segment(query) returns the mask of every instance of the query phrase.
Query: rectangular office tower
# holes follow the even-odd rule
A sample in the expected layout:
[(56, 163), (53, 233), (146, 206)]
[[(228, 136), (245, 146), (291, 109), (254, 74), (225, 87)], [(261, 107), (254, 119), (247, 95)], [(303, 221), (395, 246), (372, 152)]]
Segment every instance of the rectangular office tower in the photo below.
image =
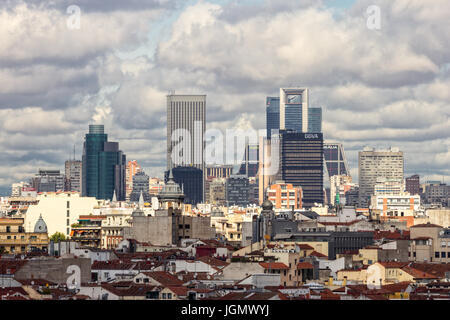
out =
[(118, 142), (108, 142), (107, 134), (104, 134), (104, 125), (89, 125), (89, 134), (86, 134), (83, 148), (82, 167), (82, 196), (95, 197), (98, 199), (112, 199), (115, 192), (118, 201), (124, 201), (126, 190), (126, 156), (120, 151)]
[(204, 142), (205, 122), (206, 100), (206, 95), (167, 95), (167, 168), (168, 170), (178, 166), (193, 166), (204, 171)]
[(308, 89), (304, 88), (280, 88), (280, 130), (294, 130), (300, 132), (307, 132), (308, 128), (308, 106), (309, 100), (308, 93)]
[(279, 135), (280, 139), (279, 145), (280, 149), (279, 156), (280, 156), (279, 169), (276, 179), (284, 181), (287, 184), (291, 184), (295, 187), (302, 187), (303, 193), (303, 207), (312, 207), (316, 203), (324, 204), (323, 173), (323, 168), (324, 164), (323, 157), (323, 133), (305, 133), (288, 130), (282, 130)]
[(372, 148), (365, 147), (364, 150), (359, 152), (359, 205), (364, 207), (368, 206), (370, 202), (370, 198), (374, 193), (374, 188), (378, 178), (382, 178), (402, 181), (404, 177), (404, 158), (403, 153), (397, 148), (391, 148), (388, 150), (381, 150), (377, 151)]
[[(204, 150), (205, 145), (204, 140), (206, 112), (206, 95), (179, 95), (171, 94), (167, 96), (167, 169), (170, 170), (175, 167), (187, 167), (191, 166), (200, 169), (203, 175), (203, 181), (205, 180), (205, 173)], [(203, 182), (202, 201), (203, 201), (205, 191)]]
[(322, 131), (322, 108), (318, 107), (309, 107), (309, 103), (308, 88), (280, 88), (280, 97), (266, 97), (266, 123), (267, 137), (270, 139), (273, 130), (294, 130), (300, 132), (317, 133)]

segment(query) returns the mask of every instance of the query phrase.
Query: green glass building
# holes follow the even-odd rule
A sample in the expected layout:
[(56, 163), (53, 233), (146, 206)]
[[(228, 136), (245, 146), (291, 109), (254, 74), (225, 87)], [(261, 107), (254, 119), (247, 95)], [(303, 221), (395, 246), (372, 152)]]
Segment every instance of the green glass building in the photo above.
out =
[(104, 134), (104, 125), (89, 125), (89, 132), (85, 137), (82, 160), (83, 161), (82, 172), (82, 196), (93, 197), (100, 199), (112, 199), (115, 191), (118, 201), (125, 201), (125, 184), (126, 156), (120, 151), (118, 142), (108, 142), (107, 134)]

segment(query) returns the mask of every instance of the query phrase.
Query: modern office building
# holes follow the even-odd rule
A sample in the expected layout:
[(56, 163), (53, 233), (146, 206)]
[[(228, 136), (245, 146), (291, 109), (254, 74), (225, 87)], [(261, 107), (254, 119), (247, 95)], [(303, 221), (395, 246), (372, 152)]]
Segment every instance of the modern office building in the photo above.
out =
[(322, 133), (305, 133), (288, 130), (282, 130), (279, 135), (280, 140), (279, 145), (280, 150), (279, 170), (276, 179), (281, 180), (296, 187), (301, 187), (303, 191), (303, 207), (312, 207), (315, 203), (324, 204), (323, 173), (323, 137)]
[[(179, 166), (175, 167), (171, 170), (173, 176), (173, 180), (181, 187), (183, 192), (185, 196), (184, 203), (194, 205), (198, 204), (203, 202), (203, 171), (195, 167), (183, 167)], [(167, 183), (170, 179), (170, 171), (165, 171), (165, 182)]]
[(259, 166), (259, 145), (257, 144), (247, 144), (245, 148), (244, 157), (243, 161), (240, 167), (238, 174), (242, 175), (246, 175), (248, 177), (256, 177), (258, 172)]
[(308, 111), (308, 132), (313, 133), (318, 132), (322, 132), (322, 108), (318, 107), (310, 107)]
[(208, 165), (210, 166), (206, 166), (206, 177), (223, 178), (227, 178), (232, 174), (233, 166), (231, 165)]
[(374, 188), (378, 178), (383, 178), (397, 180), (403, 180), (404, 176), (404, 158), (403, 153), (397, 148), (391, 148), (388, 150), (381, 150), (377, 151), (372, 148), (364, 148), (364, 150), (359, 152), (359, 202), (360, 206), (367, 207), (374, 192)]
[(89, 132), (85, 137), (83, 152), (82, 177), (82, 196), (93, 197), (100, 199), (113, 199), (114, 192), (118, 201), (124, 201), (126, 196), (126, 156), (120, 151), (118, 142), (109, 142), (107, 136), (104, 132), (104, 125), (89, 125)]
[(324, 155), (326, 166), (326, 170), (330, 179), (333, 176), (339, 175), (344, 176), (351, 176), (344, 150), (343, 145), (339, 143), (324, 143)]
[[(201, 170), (203, 175), (203, 181), (206, 179), (204, 151), (205, 145), (204, 139), (206, 115), (206, 95), (179, 95), (171, 94), (167, 96), (167, 171), (175, 167), (187, 167), (192, 166)], [(202, 197), (200, 202), (203, 201), (205, 194), (204, 183), (202, 183)]]
[(247, 176), (243, 175), (231, 175), (226, 181), (226, 201), (228, 206), (234, 205), (244, 207), (248, 206), (249, 202), (249, 180)]
[(267, 139), (271, 137), (272, 130), (274, 130), (278, 131), (280, 128), (280, 98), (278, 97), (267, 97), (266, 100), (266, 119)]
[(178, 166), (193, 166), (204, 171), (204, 138), (205, 126), (206, 104), (206, 95), (178, 95), (172, 94), (167, 96), (167, 169), (169, 170)]
[(144, 171), (141, 170), (134, 174), (133, 179), (133, 189), (131, 193), (130, 194), (130, 201), (135, 202), (139, 202), (140, 197), (141, 193), (142, 193), (144, 201), (147, 202), (151, 202), (151, 197), (149, 191), (150, 190), (149, 183), (150, 179), (148, 175), (146, 175)]
[(65, 189), (65, 178), (64, 174), (60, 174), (60, 170), (43, 170), (39, 169), (38, 173), (31, 180), (31, 187), (35, 189), (39, 193), (45, 192), (49, 192), (64, 191)]
[(78, 160), (69, 160), (65, 162), (65, 179), (66, 185), (65, 190), (68, 191), (72, 191), (81, 192), (82, 182), (82, 161)]
[(301, 132), (315, 133), (322, 132), (322, 108), (318, 107), (309, 107), (308, 88), (280, 88), (280, 97), (266, 97), (266, 124), (267, 136), (270, 140), (273, 130), (295, 130)]
[(412, 195), (420, 194), (420, 178), (418, 174), (405, 178), (405, 187), (406, 191), (410, 193)]
[(280, 88), (280, 130), (293, 130), (305, 133), (308, 129), (308, 107), (309, 100), (308, 93), (308, 89), (304, 88)]

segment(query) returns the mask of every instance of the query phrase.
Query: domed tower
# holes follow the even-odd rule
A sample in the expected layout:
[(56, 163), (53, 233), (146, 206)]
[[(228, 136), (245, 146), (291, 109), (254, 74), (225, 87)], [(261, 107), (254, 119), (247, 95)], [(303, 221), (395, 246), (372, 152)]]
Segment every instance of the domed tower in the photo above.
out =
[(35, 225), (34, 229), (34, 233), (48, 233), (47, 225), (46, 224), (42, 217), (42, 215), (41, 214)]
[(169, 177), (167, 182), (162, 189), (158, 196), (159, 203), (161, 208), (167, 209), (171, 208), (175, 210), (176, 209), (181, 209), (185, 196), (183, 191), (177, 183), (173, 180), (172, 170), (170, 170)]

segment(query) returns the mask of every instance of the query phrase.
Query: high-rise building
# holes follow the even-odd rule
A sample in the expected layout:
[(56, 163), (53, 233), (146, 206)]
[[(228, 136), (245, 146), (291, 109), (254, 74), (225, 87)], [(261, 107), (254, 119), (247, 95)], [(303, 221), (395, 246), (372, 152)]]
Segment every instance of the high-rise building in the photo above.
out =
[(43, 170), (39, 169), (39, 172), (31, 179), (31, 183), (32, 187), (39, 193), (44, 192), (48, 192), (65, 191), (65, 178), (64, 174), (60, 174), (60, 170)]
[(318, 107), (310, 107), (308, 111), (308, 131), (309, 133), (322, 132), (322, 108)]
[(85, 137), (82, 162), (82, 196), (94, 197), (98, 199), (112, 199), (115, 192), (118, 201), (124, 201), (126, 196), (126, 156), (120, 151), (118, 142), (108, 142), (107, 134), (104, 134), (104, 125), (89, 125), (89, 132)]
[(267, 136), (270, 140), (272, 130), (279, 130), (280, 128), (280, 98), (278, 97), (267, 97), (266, 100), (266, 122)]
[(205, 127), (206, 99), (206, 95), (167, 95), (167, 170), (177, 166), (193, 166), (204, 171), (204, 137)]
[[(205, 174), (205, 165), (204, 150), (205, 146), (204, 139), (206, 115), (206, 95), (179, 95), (171, 94), (167, 96), (167, 169), (170, 170), (175, 167), (185, 167), (192, 166), (199, 169)], [(202, 183), (202, 197), (200, 202), (202, 202), (205, 194), (204, 183)], [(206, 176), (204, 175), (202, 179), (204, 181)]]
[(405, 178), (405, 187), (406, 191), (410, 193), (412, 195), (420, 194), (420, 178), (418, 174)]
[(312, 207), (315, 203), (324, 204), (323, 173), (323, 137), (322, 133), (305, 133), (288, 130), (281, 130), (279, 136), (280, 140), (279, 145), (280, 150), (279, 153), (280, 158), (279, 165), (279, 170), (276, 179), (281, 180), (296, 187), (302, 187), (303, 193), (303, 207)]
[[(184, 203), (194, 205), (203, 202), (203, 171), (195, 167), (180, 167), (174, 167), (171, 171), (173, 176), (173, 180), (181, 187), (183, 192), (185, 196)], [(165, 182), (170, 181), (170, 171), (165, 171)]]
[(70, 191), (81, 192), (82, 180), (82, 161), (78, 160), (67, 160), (65, 163), (65, 170), (66, 186), (65, 190)]
[(142, 169), (136, 160), (131, 160), (133, 161), (128, 161), (126, 168), (126, 199), (128, 200), (130, 199), (130, 195), (133, 189), (133, 176)]
[(337, 175), (344, 176), (351, 176), (349, 168), (345, 154), (343, 146), (341, 143), (324, 143), (324, 155), (328, 177), (330, 178)]
[(381, 178), (397, 180), (403, 180), (404, 176), (404, 158), (403, 153), (397, 148), (391, 148), (388, 150), (381, 150), (377, 151), (372, 148), (364, 148), (364, 150), (359, 152), (359, 205), (367, 207), (369, 205), (370, 199), (374, 192), (374, 188), (378, 178)]
[(249, 177), (256, 177), (258, 172), (259, 166), (259, 145), (257, 144), (247, 144), (245, 148), (244, 157), (243, 161), (240, 167), (238, 174), (243, 175), (245, 175)]
[(149, 191), (150, 190), (149, 183), (150, 179), (148, 175), (146, 175), (144, 171), (141, 170), (134, 174), (133, 179), (133, 188), (131, 193), (130, 194), (130, 201), (134, 202), (138, 202), (140, 198), (141, 193), (142, 193), (144, 201), (146, 202), (150, 202), (151, 201), (151, 197)]
[(226, 181), (226, 197), (227, 205), (230, 206), (234, 205), (243, 207), (247, 207), (249, 203), (249, 180), (247, 176), (243, 175), (231, 175)]
[(307, 132), (308, 128), (308, 111), (309, 105), (308, 88), (280, 88), (280, 130), (294, 130), (300, 132)]

